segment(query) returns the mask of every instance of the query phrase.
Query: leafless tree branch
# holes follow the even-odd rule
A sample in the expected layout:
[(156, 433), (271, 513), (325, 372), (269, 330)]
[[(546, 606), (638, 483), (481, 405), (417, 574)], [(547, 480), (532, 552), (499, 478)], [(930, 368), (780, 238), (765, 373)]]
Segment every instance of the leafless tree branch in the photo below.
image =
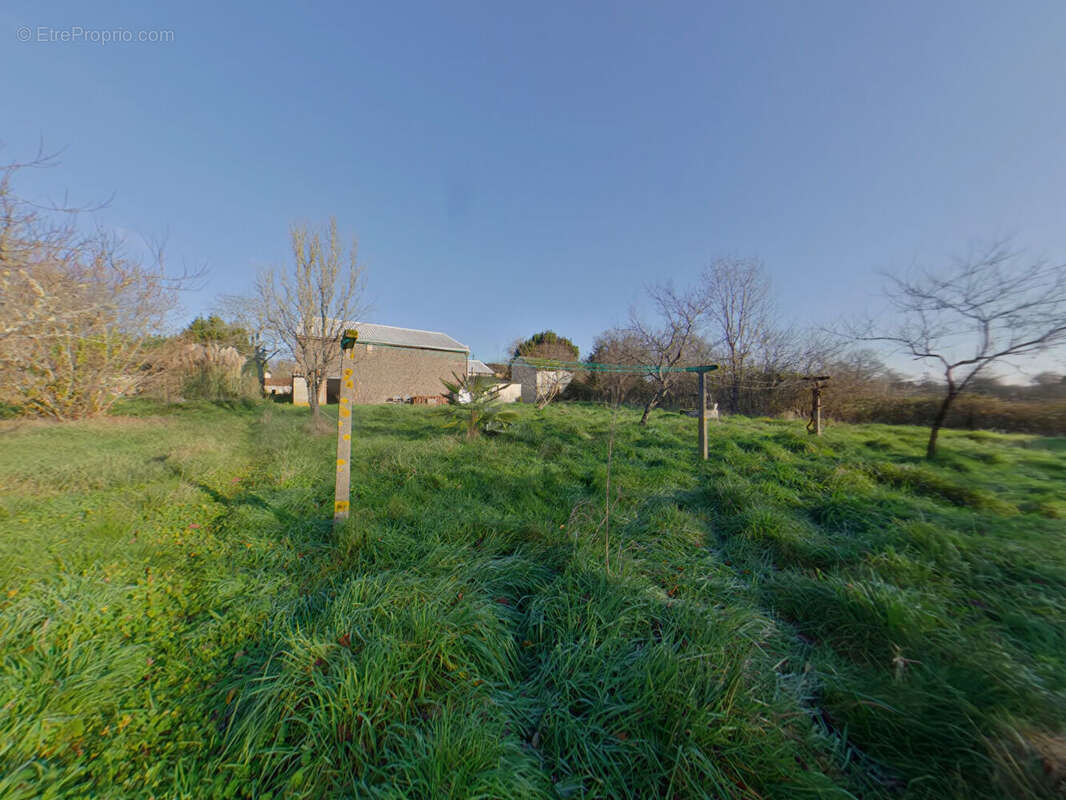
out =
[(167, 273), (161, 256), (149, 264), (127, 254), (119, 238), (102, 230), (85, 233), (77, 225), (80, 209), (67, 204), (43, 206), (26, 201), (13, 190), (14, 180), (23, 169), (54, 166), (57, 158), (40, 147), (34, 160), (0, 166), (0, 394), (27, 412), (65, 419), (104, 413), (122, 395), (135, 392), (150, 375), (148, 352), (176, 298), (176, 294), (198, 276), (189, 272), (175, 276)]
[(330, 368), (337, 362), (343, 330), (364, 312), (364, 270), (357, 260), (357, 244), (353, 241), (347, 251), (339, 236), (336, 219), (331, 217), (324, 230), (319, 231), (305, 224), (290, 225), (291, 267), (266, 270), (258, 276), (255, 295), (260, 307), (260, 324), (265, 336), (271, 337), (292, 356), (302, 370), (307, 383), (313, 419), (317, 425), (319, 417), (319, 387), (324, 385)]
[(667, 284), (648, 287), (647, 293), (656, 312), (654, 323), (644, 319), (635, 310), (631, 310), (629, 324), (620, 338), (620, 344), (633, 348), (627, 354), (633, 363), (647, 368), (647, 378), (656, 387), (645, 404), (640, 423), (646, 424), (650, 413), (671, 391), (679, 381), (681, 374), (672, 370), (676, 367), (690, 365), (700, 340), (700, 333), (706, 321), (707, 300), (701, 293), (692, 291), (682, 292)]
[(927, 458), (935, 457), (938, 433), (954, 400), (989, 366), (1006, 358), (1037, 354), (1066, 344), (1066, 265), (1040, 260), (1026, 260), (1006, 242), (1000, 241), (984, 247), (941, 272), (923, 270), (912, 276), (887, 275), (888, 283), (885, 293), (896, 315), (893, 322), (879, 327), (872, 325), (853, 333), (855, 340), (888, 344), (915, 359), (937, 362), (945, 377), (945, 394), (933, 423), (927, 448)]

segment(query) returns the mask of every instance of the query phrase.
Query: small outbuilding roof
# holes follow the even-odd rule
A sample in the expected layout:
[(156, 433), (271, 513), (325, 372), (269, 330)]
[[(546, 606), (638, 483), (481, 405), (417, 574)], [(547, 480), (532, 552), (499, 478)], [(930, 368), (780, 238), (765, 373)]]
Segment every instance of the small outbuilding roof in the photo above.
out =
[(486, 364), (482, 360), (471, 358), (468, 362), (467, 372), (471, 375), (495, 375), (495, 372)]
[(469, 353), (469, 348), (445, 333), (370, 323), (354, 323), (350, 325), (359, 331), (359, 344), (376, 344), (389, 346)]

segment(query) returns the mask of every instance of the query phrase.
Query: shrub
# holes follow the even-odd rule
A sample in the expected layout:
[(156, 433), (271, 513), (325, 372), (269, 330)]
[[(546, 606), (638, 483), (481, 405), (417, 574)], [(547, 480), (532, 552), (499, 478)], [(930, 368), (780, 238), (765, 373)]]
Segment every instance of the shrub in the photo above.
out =
[(579, 355), (579, 349), (569, 338), (561, 336), (551, 330), (545, 330), (530, 337), (516, 346), (512, 357), (526, 356), (564, 360), (576, 360)]
[(147, 363), (154, 336), (175, 302), (177, 290), (188, 285), (189, 276), (168, 276), (160, 262), (147, 263), (124, 252), (121, 240), (105, 233), (83, 234), (77, 220), (77, 209), (44, 209), (16, 195), (11, 184), (19, 169), (53, 163), (43, 156), (28, 164), (11, 164), (0, 168), (0, 265), (0, 314), (3, 318), (4, 337), (0, 338), (0, 402), (18, 407), (22, 414), (67, 420), (104, 414), (120, 397), (134, 394), (151, 374)]
[[(1013, 401), (987, 396), (960, 397), (948, 414), (944, 427), (962, 429), (986, 429), (1043, 435), (1066, 435), (1066, 402)], [(931, 424), (940, 400), (934, 397), (888, 398), (881, 397), (874, 399), (858, 399), (838, 405), (833, 415), (843, 422), (862, 423), (872, 422), (926, 426)]]
[(507, 422), (515, 418), (515, 412), (504, 407), (499, 399), (500, 385), (496, 380), (487, 376), (477, 375), (459, 376), (453, 373), (453, 381), (442, 381), (449, 401), (449, 420), (445, 426), (452, 427), (464, 426), (468, 441), (477, 438), (481, 432), (495, 432), (501, 430)]
[(151, 369), (154, 374), (142, 393), (166, 401), (191, 400), (225, 401), (259, 397), (261, 392), (258, 380), (255, 375), (245, 370), (245, 358), (233, 347), (210, 342), (205, 344), (169, 341), (153, 351)]

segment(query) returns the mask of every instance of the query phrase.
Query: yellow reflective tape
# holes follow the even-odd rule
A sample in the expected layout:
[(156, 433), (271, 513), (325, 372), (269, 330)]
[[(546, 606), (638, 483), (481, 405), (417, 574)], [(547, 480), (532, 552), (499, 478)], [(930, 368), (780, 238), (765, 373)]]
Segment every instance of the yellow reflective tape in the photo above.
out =
[(349, 509), (349, 501), (337, 500), (334, 505), (335, 512), (347, 512)]

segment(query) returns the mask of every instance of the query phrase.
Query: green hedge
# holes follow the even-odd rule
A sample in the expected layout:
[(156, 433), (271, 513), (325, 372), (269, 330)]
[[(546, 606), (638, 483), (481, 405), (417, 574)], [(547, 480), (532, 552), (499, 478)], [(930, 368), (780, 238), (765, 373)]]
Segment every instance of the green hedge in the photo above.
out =
[[(1060, 401), (1051, 402), (1009, 401), (992, 397), (976, 395), (968, 397), (964, 395), (956, 400), (944, 424), (949, 428), (998, 430), (1008, 432), (1027, 433), (1043, 435), (1066, 435), (1066, 402)], [(931, 425), (942, 398), (930, 397), (860, 399), (838, 406), (832, 416), (846, 422), (871, 422), (895, 424)]]

